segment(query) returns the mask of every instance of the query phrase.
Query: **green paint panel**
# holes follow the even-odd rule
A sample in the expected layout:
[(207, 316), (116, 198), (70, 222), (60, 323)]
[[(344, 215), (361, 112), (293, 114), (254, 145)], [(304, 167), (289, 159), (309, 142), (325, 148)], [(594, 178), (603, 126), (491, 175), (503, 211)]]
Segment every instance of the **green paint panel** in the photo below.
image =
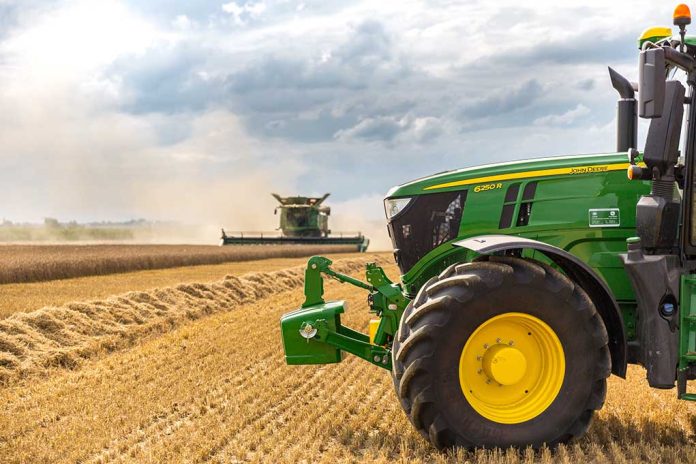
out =
[(695, 364), (696, 358), (696, 274), (682, 276), (681, 285), (680, 308), (680, 369), (685, 369), (691, 364)]
[[(476, 235), (501, 233), (521, 236), (542, 241), (571, 252), (593, 267), (606, 280), (618, 300), (634, 300), (633, 292), (618, 255), (626, 250), (625, 240), (635, 234), (635, 208), (640, 196), (649, 192), (649, 182), (627, 180), (624, 166), (628, 166), (626, 153), (551, 158), (453, 171), (417, 180), (392, 189), (388, 195), (397, 197), (435, 193), (441, 190), (425, 190), (432, 186), (455, 182), (470, 182), (476, 179), (512, 174), (516, 176), (527, 175), (532, 177), (495, 181), (502, 186), (491, 190), (473, 192), (478, 185), (487, 185), (491, 182), (473, 183), (457, 187), (448, 187), (443, 190), (468, 189), (468, 194), (457, 240)], [(420, 287), (431, 277), (440, 272), (451, 263), (470, 258), (466, 256), (467, 252), (452, 246), (453, 240), (430, 251), (401, 278), (408, 295), (415, 295)], [(505, 204), (505, 196), (509, 186), (515, 183), (521, 183), (515, 206), (511, 227), (500, 229), (499, 225)], [(619, 219), (607, 224), (590, 223), (590, 210), (615, 211)], [(532, 203), (527, 225), (518, 226), (521, 204)], [(524, 188), (528, 182), (536, 182), (536, 190), (533, 199), (526, 201), (522, 199)]]
[(304, 338), (299, 334), (305, 323), (313, 323), (318, 320), (325, 320), (330, 330), (336, 331), (340, 325), (340, 314), (344, 312), (344, 301), (335, 301), (305, 308), (283, 315), (281, 319), (281, 331), (287, 364), (318, 364), (337, 363), (342, 360), (341, 351), (335, 347), (311, 338)]
[[(394, 187), (388, 192), (387, 197), (406, 197), (428, 193), (459, 190), (462, 186), (445, 187), (440, 189), (432, 190), (432, 187), (453, 182), (468, 182), (473, 181), (472, 186), (501, 182), (520, 181), (512, 179), (508, 181), (503, 180), (491, 181), (484, 180), (478, 181), (478, 179), (502, 175), (526, 175), (530, 172), (549, 169), (580, 168), (573, 175), (583, 175), (581, 169), (620, 163), (628, 163), (626, 152), (609, 154), (575, 155), (535, 159), (478, 166), (445, 172), (422, 178)], [(480, 192), (485, 194), (499, 191), (495, 190)], [(533, 175), (526, 179), (534, 178)], [(506, 184), (501, 189), (505, 190)]]
[(686, 392), (688, 371), (696, 366), (696, 274), (689, 274), (681, 276), (680, 303), (679, 309), (680, 327), (678, 378), (677, 382), (679, 398), (685, 400), (696, 401), (696, 393), (690, 393)]

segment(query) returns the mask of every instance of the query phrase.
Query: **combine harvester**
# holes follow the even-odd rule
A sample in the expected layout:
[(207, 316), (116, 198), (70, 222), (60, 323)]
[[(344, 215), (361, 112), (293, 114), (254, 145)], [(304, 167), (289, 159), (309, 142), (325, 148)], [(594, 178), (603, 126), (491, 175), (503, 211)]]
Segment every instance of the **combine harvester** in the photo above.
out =
[[(680, 4), (673, 15), (679, 34), (666, 27), (649, 28), (640, 38), (639, 82), (636, 86), (610, 68), (611, 82), (619, 94), (617, 148), (615, 153), (570, 156), (482, 166), (441, 173), (392, 188), (384, 201), (388, 226), (402, 282), (392, 284), (380, 267), (368, 263), (365, 282), (332, 271), (330, 259), (311, 257), (306, 270), (305, 301), (301, 308), (282, 317), (281, 326), (286, 359), (289, 364), (339, 363), (348, 352), (391, 372), (397, 398), (415, 428), (436, 447), (516, 447), (554, 445), (582, 436), (605, 401), (609, 374), (625, 377), (628, 363), (642, 365), (651, 388), (677, 389), (678, 399), (696, 401), (696, 393), (687, 393), (687, 381), (696, 379), (696, 45), (696, 37), (685, 37), (685, 26), (691, 22), (689, 8)], [(344, 302), (323, 300), (324, 275), (369, 291), (369, 308), (376, 316), (367, 335), (341, 325)], [(637, 151), (637, 114), (651, 121), (644, 150)], [(666, 78), (680, 72), (683, 82)], [(685, 107), (688, 114), (682, 135)], [(330, 410), (331, 405), (315, 405)]]
[(306, 197), (300, 196), (282, 197), (274, 193), (271, 195), (281, 204), (274, 210), (275, 215), (280, 209), (280, 234), (248, 233), (240, 232), (236, 235), (227, 235), (224, 229), (222, 230), (221, 245), (321, 245), (354, 246), (357, 252), (366, 252), (370, 240), (359, 232), (355, 233), (342, 233), (331, 235), (331, 231), (328, 227), (328, 219), (331, 212), (330, 207), (322, 204), (330, 194), (328, 193), (321, 197)]

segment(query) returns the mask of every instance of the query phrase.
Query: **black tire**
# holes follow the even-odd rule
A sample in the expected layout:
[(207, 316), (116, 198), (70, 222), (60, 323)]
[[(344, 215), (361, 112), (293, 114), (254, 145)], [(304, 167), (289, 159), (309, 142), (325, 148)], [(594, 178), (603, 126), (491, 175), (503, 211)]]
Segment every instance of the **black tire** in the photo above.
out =
[[(611, 362), (606, 328), (593, 303), (582, 288), (548, 265), (529, 259), (493, 256), (471, 263), (453, 265), (426, 283), (405, 311), (393, 344), (393, 378), (396, 392), (404, 410), (417, 430), (437, 448), (462, 447), (498, 447), (553, 446), (582, 436), (589, 427), (594, 411), (602, 408), (606, 394), (606, 379), (611, 373)], [(465, 343), (476, 328), (489, 319), (505, 312), (522, 312), (537, 317), (550, 326), (562, 344), (565, 358), (565, 373), (559, 392), (548, 407), (536, 417), (521, 423), (503, 424), (485, 418), (470, 405), (462, 391), (459, 379), (459, 359)]]

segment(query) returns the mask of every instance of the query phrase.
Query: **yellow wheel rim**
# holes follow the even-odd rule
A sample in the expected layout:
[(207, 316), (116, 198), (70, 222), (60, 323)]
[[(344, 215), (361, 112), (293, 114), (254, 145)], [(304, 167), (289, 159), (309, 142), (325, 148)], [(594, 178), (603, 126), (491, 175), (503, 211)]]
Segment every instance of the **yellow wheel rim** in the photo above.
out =
[(487, 320), (476, 329), (467, 341), (462, 351), (459, 366), (459, 380), (464, 395), (471, 406), (484, 417), (497, 423), (514, 424), (531, 420), (549, 407), (560, 391), (565, 373), (565, 359), (562, 345), (553, 329), (540, 319), (525, 313), (510, 312), (502, 314)]

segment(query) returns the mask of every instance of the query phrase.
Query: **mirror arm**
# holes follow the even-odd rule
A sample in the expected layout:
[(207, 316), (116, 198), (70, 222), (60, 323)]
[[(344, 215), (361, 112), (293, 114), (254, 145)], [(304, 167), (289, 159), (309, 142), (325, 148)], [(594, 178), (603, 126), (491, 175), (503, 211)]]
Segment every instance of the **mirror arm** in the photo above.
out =
[(670, 47), (665, 47), (663, 48), (665, 55), (665, 61), (685, 71), (690, 74), (696, 69), (696, 60), (690, 56), (684, 53), (682, 53)]

